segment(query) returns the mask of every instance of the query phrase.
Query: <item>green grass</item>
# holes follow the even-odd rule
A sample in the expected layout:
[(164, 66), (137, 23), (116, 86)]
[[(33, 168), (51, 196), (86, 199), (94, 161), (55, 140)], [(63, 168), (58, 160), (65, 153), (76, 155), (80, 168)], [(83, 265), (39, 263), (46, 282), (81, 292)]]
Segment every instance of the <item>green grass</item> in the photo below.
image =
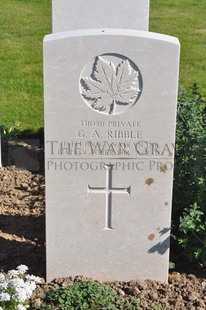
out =
[(42, 85), (43, 81), (42, 74), (42, 42), (44, 35), (51, 32), (51, 0), (0, 0), (0, 40), (1, 44), (0, 53), (0, 74), (1, 78), (0, 89), (0, 124), (7, 126), (13, 125), (16, 121), (20, 121), (22, 129), (29, 129), (36, 130), (43, 126), (43, 96)]
[[(17, 121), (21, 122), (21, 129), (30, 129), (36, 131), (43, 126), (43, 90), (42, 85), (43, 81), (42, 76), (42, 41), (45, 34), (51, 33), (51, 0), (0, 0), (0, 75), (1, 79), (0, 88), (0, 124), (10, 127)], [(206, 20), (205, 16), (206, 8), (206, 0), (201, 0), (197, 1), (193, 0), (150, 0), (150, 31), (152, 31), (176, 36), (180, 39), (181, 45), (181, 55), (180, 80), (184, 86), (189, 87), (192, 83), (197, 82), (202, 92), (206, 94), (206, 57), (205, 53), (206, 49)]]
[(171, 35), (179, 38), (181, 46), (180, 76), (180, 82), (186, 87), (190, 87), (195, 82), (197, 83), (204, 94), (206, 94), (206, 0), (151, 0), (150, 6), (151, 10), (150, 27), (150, 31)]

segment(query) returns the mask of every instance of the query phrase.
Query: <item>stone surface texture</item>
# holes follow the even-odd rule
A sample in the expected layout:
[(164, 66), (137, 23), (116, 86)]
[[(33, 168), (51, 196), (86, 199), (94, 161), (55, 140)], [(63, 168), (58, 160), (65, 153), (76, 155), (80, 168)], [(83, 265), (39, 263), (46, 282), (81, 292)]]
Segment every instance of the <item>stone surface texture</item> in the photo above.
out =
[(149, 14), (149, 0), (131, 0), (127, 1), (121, 0), (86, 0), (52, 0), (52, 9), (53, 33), (79, 29), (100, 28), (123, 28), (141, 30), (148, 30)]
[(46, 36), (44, 42), (44, 87), (45, 101), (46, 213), (47, 247), (47, 281), (60, 277), (80, 275), (106, 281), (116, 280), (125, 281), (137, 279), (148, 279), (167, 282), (168, 270), (172, 191), (176, 108), (178, 83), (179, 43), (176, 38), (152, 33), (132, 30), (99, 30), (73, 31)]

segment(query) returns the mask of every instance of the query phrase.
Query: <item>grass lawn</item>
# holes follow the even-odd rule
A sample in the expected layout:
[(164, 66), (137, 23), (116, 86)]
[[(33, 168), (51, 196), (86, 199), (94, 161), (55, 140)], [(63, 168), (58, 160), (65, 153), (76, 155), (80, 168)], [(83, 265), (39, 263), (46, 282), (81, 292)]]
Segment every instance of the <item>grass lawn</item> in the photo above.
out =
[[(0, 75), (1, 79), (0, 88), (0, 124), (10, 127), (18, 120), (21, 124), (21, 129), (30, 129), (36, 131), (43, 126), (43, 116), (42, 63), (42, 40), (45, 34), (51, 33), (51, 0), (0, 0), (0, 40), (1, 44), (0, 53)], [(206, 93), (206, 20), (205, 16), (206, 12), (206, 0), (201, 0), (197, 1), (191, 0), (151, 0), (150, 9), (150, 31), (173, 35), (179, 37), (182, 46), (181, 51), (180, 79), (183, 85), (187, 87), (191, 86), (193, 82), (197, 82), (202, 92)]]
[(199, 86), (201, 91), (206, 94), (206, 0), (150, 0), (151, 15), (150, 22), (150, 31), (171, 35), (179, 38), (181, 45), (180, 79), (180, 82), (186, 87), (190, 87), (195, 81)]
[(1, 44), (0, 53), (0, 75), (1, 79), (0, 88), (0, 105), (1, 109), (0, 116), (0, 124), (7, 126), (13, 125), (16, 121), (20, 121), (22, 129), (28, 129), (37, 130), (43, 126), (43, 96), (42, 85), (43, 81), (42, 74), (42, 42), (44, 35), (51, 32), (51, 0), (0, 0), (0, 40)]

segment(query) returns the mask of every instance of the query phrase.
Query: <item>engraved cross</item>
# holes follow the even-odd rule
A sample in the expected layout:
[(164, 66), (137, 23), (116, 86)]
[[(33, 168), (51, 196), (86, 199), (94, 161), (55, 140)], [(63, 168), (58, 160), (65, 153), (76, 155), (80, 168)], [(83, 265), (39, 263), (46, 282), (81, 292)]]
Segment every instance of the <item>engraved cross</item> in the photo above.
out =
[(115, 165), (109, 164), (107, 165), (105, 165), (106, 171), (106, 186), (104, 187), (92, 187), (88, 185), (88, 194), (93, 193), (106, 194), (106, 200), (105, 219), (105, 228), (103, 228), (107, 230), (112, 229), (112, 194), (125, 194), (130, 195), (131, 191), (131, 186), (130, 186), (126, 188), (116, 188), (112, 187), (112, 178), (113, 166)]

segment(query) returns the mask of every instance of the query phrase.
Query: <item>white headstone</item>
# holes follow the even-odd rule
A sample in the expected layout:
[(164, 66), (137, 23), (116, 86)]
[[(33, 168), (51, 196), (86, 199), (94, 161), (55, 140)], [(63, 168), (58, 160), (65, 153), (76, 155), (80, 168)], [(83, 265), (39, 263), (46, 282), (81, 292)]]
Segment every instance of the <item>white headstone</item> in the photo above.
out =
[(96, 28), (125, 28), (148, 31), (149, 13), (149, 0), (130, 0), (128, 1), (122, 0), (58, 0), (52, 0), (53, 33), (62, 32), (70, 30)]
[(58, 277), (81, 275), (101, 280), (114, 280), (151, 279), (166, 282), (168, 275), (169, 245), (171, 214), (173, 167), (179, 55), (179, 43), (177, 39), (168, 36), (134, 30), (94, 29), (73, 31), (46, 36), (44, 42), (44, 63), (46, 174), (47, 280)]

